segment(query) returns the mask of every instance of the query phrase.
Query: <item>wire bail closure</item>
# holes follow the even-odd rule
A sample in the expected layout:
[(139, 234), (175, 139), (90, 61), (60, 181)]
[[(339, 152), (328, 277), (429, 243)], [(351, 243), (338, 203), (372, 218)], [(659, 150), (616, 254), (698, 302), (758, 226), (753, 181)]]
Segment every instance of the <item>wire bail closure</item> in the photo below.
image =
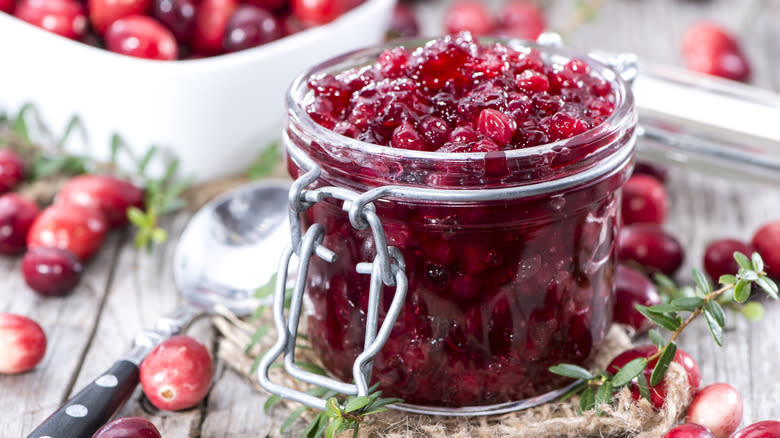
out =
[[(306, 189), (320, 177), (321, 168), (307, 157), (297, 157), (307, 172), (292, 184), (289, 194), (289, 218), (292, 240), (283, 252), (278, 269), (273, 302), (273, 319), (278, 336), (276, 342), (263, 357), (258, 368), (258, 379), (261, 386), (269, 392), (318, 410), (325, 410), (327, 400), (271, 381), (268, 373), (273, 362), (282, 355), (285, 371), (295, 379), (348, 395), (368, 396), (373, 359), (388, 339), (394, 324), (402, 309), (408, 287), (404, 258), (398, 249), (388, 245), (382, 224), (372, 202), (378, 198), (377, 193), (370, 191), (362, 194), (342, 188), (327, 186), (314, 189)], [(357, 263), (356, 267), (357, 273), (371, 275), (369, 293), (364, 350), (353, 363), (354, 384), (349, 384), (302, 369), (295, 364), (295, 347), (309, 265), (312, 257), (316, 256), (329, 263), (336, 262), (337, 255), (322, 244), (325, 233), (321, 224), (312, 224), (304, 234), (300, 215), (317, 203), (328, 199), (342, 200), (342, 209), (348, 213), (351, 225), (358, 230), (371, 229), (377, 253), (373, 261)], [(298, 255), (298, 273), (292, 293), (288, 318), (285, 317), (286, 287), (292, 254)], [(395, 292), (381, 327), (379, 327), (379, 308), (384, 286), (395, 286)]]

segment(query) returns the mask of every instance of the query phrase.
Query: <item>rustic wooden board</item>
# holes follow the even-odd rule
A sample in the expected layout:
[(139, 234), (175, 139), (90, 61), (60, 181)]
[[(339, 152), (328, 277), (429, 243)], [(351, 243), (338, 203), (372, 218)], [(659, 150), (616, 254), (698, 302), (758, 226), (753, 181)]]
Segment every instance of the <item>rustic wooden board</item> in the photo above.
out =
[[(0, 259), (3, 286), (0, 290), (0, 310), (30, 315), (39, 320), (49, 336), (50, 346), (44, 363), (32, 372), (21, 376), (0, 376), (0, 428), (4, 437), (22, 437), (67, 398), (122, 355), (137, 332), (153, 325), (154, 319), (180, 302), (171, 273), (172, 256), (178, 233), (186, 223), (187, 214), (170, 219), (172, 241), (148, 255), (135, 251), (127, 236), (113, 235), (96, 260), (88, 266), (84, 281), (75, 293), (64, 299), (41, 299), (27, 289), (19, 273), (19, 259)], [(771, 89), (780, 90), (780, 3), (768, 1), (607, 0), (594, 22), (582, 25), (566, 37), (570, 45), (584, 50), (592, 48), (636, 52), (646, 61), (680, 65), (679, 39), (688, 24), (702, 17), (713, 18), (738, 31), (754, 66), (754, 84)], [(670, 179), (671, 210), (667, 228), (682, 240), (689, 253), (679, 279), (683, 282), (690, 281), (690, 267), (700, 266), (704, 244), (716, 237), (748, 238), (760, 223), (780, 216), (780, 189), (715, 178), (674, 170)], [(697, 324), (681, 338), (681, 345), (699, 361), (704, 384), (725, 380), (738, 388), (745, 399), (744, 424), (764, 419), (780, 419), (780, 379), (776, 378), (775, 364), (780, 356), (780, 345), (774, 335), (780, 331), (780, 306), (767, 302), (765, 319), (753, 325), (732, 316), (725, 347), (719, 348), (712, 341), (704, 324)], [(167, 438), (274, 436), (285, 416), (281, 410), (268, 417), (261, 410), (267, 396), (223, 364), (218, 364), (214, 387), (204, 404), (180, 413), (159, 413), (149, 407), (138, 390), (120, 415), (144, 415), (153, 420)], [(440, 34), (443, 10), (449, 2), (421, 1), (415, 4), (423, 20), (424, 34)], [(545, 1), (552, 28), (563, 28), (573, 13), (575, 1)], [(207, 324), (199, 324), (192, 333), (217, 350), (220, 342)], [(496, 10), (502, 0), (488, 0)], [(765, 9), (755, 13), (761, 3)]]

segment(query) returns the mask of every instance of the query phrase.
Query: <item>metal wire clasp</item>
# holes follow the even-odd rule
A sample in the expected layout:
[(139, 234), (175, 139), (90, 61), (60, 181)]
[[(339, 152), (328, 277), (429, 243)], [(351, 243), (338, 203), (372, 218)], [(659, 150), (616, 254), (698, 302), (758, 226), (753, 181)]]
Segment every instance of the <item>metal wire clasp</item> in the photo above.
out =
[[(273, 317), (278, 337), (276, 343), (263, 357), (258, 368), (258, 379), (261, 386), (269, 392), (319, 410), (326, 410), (326, 400), (271, 381), (269, 377), (269, 370), (273, 362), (282, 355), (285, 370), (293, 378), (348, 395), (367, 396), (374, 357), (386, 342), (403, 305), (408, 285), (403, 256), (397, 248), (388, 246), (383, 228), (372, 202), (382, 195), (376, 192), (359, 193), (346, 189), (329, 186), (307, 189), (320, 175), (321, 171), (314, 161), (307, 160), (303, 165), (309, 171), (294, 182), (289, 193), (291, 244), (286, 247), (279, 264), (273, 303)], [(347, 212), (352, 226), (359, 230), (370, 227), (377, 253), (373, 261), (357, 263), (356, 272), (371, 275), (364, 345), (364, 350), (353, 363), (354, 384), (349, 384), (299, 368), (295, 363), (295, 347), (309, 265), (312, 257), (316, 256), (332, 264), (338, 256), (323, 245), (324, 231), (321, 224), (312, 224), (304, 234), (301, 214), (316, 203), (330, 198), (342, 201), (342, 209)], [(285, 318), (286, 287), (290, 262), (294, 253), (299, 257), (297, 275), (291, 298), (288, 319)], [(384, 286), (395, 286), (395, 293), (382, 325), (378, 328), (379, 307)]]

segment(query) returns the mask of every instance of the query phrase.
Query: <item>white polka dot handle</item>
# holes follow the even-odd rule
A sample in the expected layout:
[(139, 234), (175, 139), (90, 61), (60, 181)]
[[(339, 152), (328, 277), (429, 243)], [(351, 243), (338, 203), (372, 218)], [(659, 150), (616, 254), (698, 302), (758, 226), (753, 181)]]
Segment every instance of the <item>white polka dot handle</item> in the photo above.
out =
[(137, 365), (129, 360), (119, 360), (108, 371), (97, 378), (69, 400), (59, 409), (28, 435), (28, 438), (91, 438), (96, 431), (111, 418), (133, 392), (139, 381), (139, 374)]

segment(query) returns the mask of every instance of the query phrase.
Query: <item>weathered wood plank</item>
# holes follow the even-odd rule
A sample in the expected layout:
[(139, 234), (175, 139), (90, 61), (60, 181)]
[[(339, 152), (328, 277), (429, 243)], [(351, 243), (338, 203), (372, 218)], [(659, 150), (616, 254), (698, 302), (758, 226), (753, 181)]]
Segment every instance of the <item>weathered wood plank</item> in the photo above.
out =
[(112, 235), (93, 261), (87, 265), (80, 285), (69, 296), (62, 298), (43, 298), (31, 291), (24, 282), (20, 269), (21, 258), (0, 258), (0, 267), (3, 283), (0, 293), (0, 311), (25, 315), (37, 321), (46, 332), (48, 340), (47, 353), (42, 363), (34, 370), (22, 375), (6, 376), (0, 375), (0, 430), (3, 437), (23, 437), (57, 409), (67, 394), (75, 374), (81, 366), (82, 357), (91, 340), (97, 314), (103, 302), (109, 273), (121, 240), (120, 235)]

